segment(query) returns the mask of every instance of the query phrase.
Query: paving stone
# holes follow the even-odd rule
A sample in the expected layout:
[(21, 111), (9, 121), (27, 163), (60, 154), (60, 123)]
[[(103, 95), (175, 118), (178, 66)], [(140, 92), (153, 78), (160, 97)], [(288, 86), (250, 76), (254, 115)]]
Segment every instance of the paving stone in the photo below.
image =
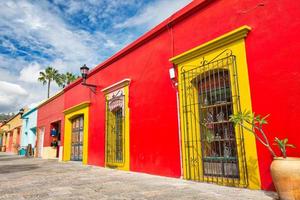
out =
[(220, 186), (212, 184), (202, 183), (183, 180), (181, 179), (169, 178), (138, 173), (121, 171), (99, 167), (83, 165), (77, 162), (60, 162), (57, 160), (47, 160), (30, 158), (30, 159), (0, 152), (0, 200), (36, 200), (40, 199), (47, 200), (79, 200), (83, 199), (118, 200), (186, 200), (217, 200), (215, 199), (230, 200), (240, 199), (247, 200), (269, 200), (277, 198), (276, 194), (271, 192), (259, 191), (237, 188)]

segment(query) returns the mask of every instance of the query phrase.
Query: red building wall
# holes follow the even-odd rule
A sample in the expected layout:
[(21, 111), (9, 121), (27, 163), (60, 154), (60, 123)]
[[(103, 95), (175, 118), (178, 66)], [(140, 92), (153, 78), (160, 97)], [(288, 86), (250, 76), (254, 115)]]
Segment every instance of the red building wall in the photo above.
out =
[[(247, 25), (253, 28), (246, 39), (246, 47), (253, 111), (262, 115), (271, 114), (269, 118), (269, 123), (266, 127), (271, 142), (276, 137), (283, 138), (288, 137), (290, 143), (294, 144), (299, 148), (287, 150), (290, 156), (300, 156), (300, 142), (299, 137), (296, 133), (300, 128), (297, 115), (300, 111), (300, 107), (297, 103), (300, 97), (300, 68), (297, 57), (300, 51), (300, 42), (299, 38), (300, 30), (300, 4), (295, 1), (288, 1), (234, 0), (230, 1), (220, 0), (210, 4), (200, 11), (181, 22), (174, 27), (175, 54), (181, 53), (193, 47), (215, 38), (240, 26)], [(257, 144), (259, 159), (259, 166), (262, 184), (262, 189), (273, 189), (269, 168), (272, 160), (271, 156), (267, 149), (259, 143)]]
[[(89, 90), (79, 84), (70, 90), (65, 91), (65, 109), (69, 108), (86, 100), (91, 101), (90, 111), (88, 157), (88, 163), (97, 165), (104, 166), (105, 122), (105, 100), (104, 95), (100, 90), (123, 79), (128, 78), (132, 79), (129, 89), (130, 129), (130, 170), (162, 175), (180, 177), (180, 166), (179, 145), (177, 127), (176, 95), (168, 75), (168, 68), (170, 64), (168, 60), (163, 58), (169, 55), (168, 50), (164, 46), (168, 44), (168, 34), (163, 34), (154, 43), (150, 43), (143, 46), (143, 51), (135, 51), (92, 76), (87, 82), (95, 84), (100, 86), (96, 95), (87, 91)], [(144, 54), (146, 50), (149, 54)]]
[[(270, 140), (276, 136), (280, 138), (288, 137), (290, 142), (299, 147), (288, 152), (290, 156), (300, 156), (300, 141), (297, 132), (300, 128), (297, 116), (300, 112), (300, 108), (297, 103), (300, 98), (300, 69), (297, 58), (300, 51), (299, 39), (300, 31), (300, 23), (299, 16), (300, 4), (296, 1), (289, 0), (285, 1), (237, 0), (226, 1), (226, 0), (207, 1), (202, 5), (203, 1), (195, 0), (185, 8), (178, 12), (134, 43), (104, 63), (99, 65), (97, 70), (92, 72), (88, 82), (99, 85), (98, 91), (125, 78), (131, 78), (129, 99), (130, 117), (130, 170), (174, 177), (180, 177), (180, 162), (176, 102), (176, 91), (172, 86), (168, 72), (171, 65), (168, 60), (172, 57), (244, 25), (249, 25), (252, 29), (246, 39), (246, 47), (253, 111), (264, 115), (271, 114), (267, 128)], [(65, 109), (87, 100), (91, 101), (90, 112), (88, 164), (104, 166), (105, 119), (105, 108), (104, 95), (99, 91), (95, 95), (77, 82), (65, 90)], [(272, 159), (268, 152), (261, 144), (257, 143), (259, 158), (259, 166), (263, 189), (273, 189), (269, 168)], [(166, 28), (169, 21), (171, 29)]]
[(45, 104), (41, 105), (38, 109), (37, 120), (37, 128), (45, 127), (44, 139), (44, 143), (43, 145), (44, 147), (48, 147), (50, 146), (52, 141), (52, 137), (50, 134), (51, 127), (51, 123), (61, 120), (61, 145), (63, 145), (64, 122), (64, 116), (63, 112), (64, 108), (64, 95), (62, 94), (56, 97), (55, 97), (51, 100)]

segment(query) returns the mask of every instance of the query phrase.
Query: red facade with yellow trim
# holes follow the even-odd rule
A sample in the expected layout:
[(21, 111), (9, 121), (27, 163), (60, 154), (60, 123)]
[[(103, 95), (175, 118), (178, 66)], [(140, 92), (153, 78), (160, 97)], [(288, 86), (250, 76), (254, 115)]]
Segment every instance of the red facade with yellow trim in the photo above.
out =
[[(56, 129), (56, 131), (60, 133), (60, 142), (59, 146), (62, 146), (63, 142), (64, 134), (64, 117), (63, 113), (64, 107), (64, 96), (63, 92), (60, 92), (43, 103), (38, 106), (37, 123), (37, 140), (39, 140), (39, 134), (43, 133), (43, 139), (42, 144), (39, 144), (44, 148), (48, 148), (52, 150), (53, 151), (52, 155), (46, 155), (40, 155), (41, 157), (52, 158), (58, 158), (59, 156), (59, 148), (57, 148), (51, 147), (51, 143), (58, 140), (58, 138), (54, 136), (51, 135), (51, 130)], [(39, 145), (38, 143), (37, 146)], [(38, 152), (38, 147), (37, 150)]]
[[(298, 103), (300, 96), (300, 69), (297, 58), (300, 51), (299, 39), (300, 31), (300, 4), (296, 1), (279, 1), (227, 0), (209, 1), (195, 0), (121, 51), (91, 71), (87, 80), (88, 83), (98, 85), (97, 90), (94, 94), (90, 89), (80, 84), (81, 79), (64, 89), (64, 94), (39, 109), (38, 120), (38, 127), (43, 119), (48, 123), (54, 118), (63, 118), (63, 111), (86, 101), (90, 102), (89, 110), (88, 145), (88, 165), (105, 166), (105, 115), (106, 109), (105, 94), (100, 90), (126, 78), (131, 80), (129, 87), (130, 131), (130, 170), (133, 171), (173, 177), (181, 177), (180, 150), (176, 90), (169, 76), (169, 70), (172, 66), (169, 59), (188, 50), (214, 39), (241, 26), (246, 25), (252, 28), (245, 40), (246, 53), (253, 111), (262, 115), (271, 114), (267, 128), (271, 140), (276, 136), (280, 138), (288, 137), (290, 142), (299, 148), (287, 151), (290, 156), (300, 156), (300, 141), (296, 131), (300, 129), (298, 121), (300, 110)], [(273, 188), (269, 169), (272, 159), (270, 153), (258, 142), (257, 144), (261, 189), (269, 190)], [(44, 119), (45, 113), (49, 116), (49, 119)], [(50, 116), (51, 110), (56, 112)], [(45, 144), (50, 142), (45, 139)]]

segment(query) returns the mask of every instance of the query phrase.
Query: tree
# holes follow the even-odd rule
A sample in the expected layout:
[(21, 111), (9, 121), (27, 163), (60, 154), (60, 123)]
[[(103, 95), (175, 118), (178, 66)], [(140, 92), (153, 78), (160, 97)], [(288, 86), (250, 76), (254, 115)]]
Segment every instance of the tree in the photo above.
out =
[(66, 74), (60, 74), (60, 76), (59, 80), (58, 85), (63, 88), (67, 85), (68, 85), (72, 82), (76, 80), (78, 77), (75, 75), (69, 72), (64, 73)]
[(47, 98), (49, 98), (50, 94), (50, 86), (52, 81), (56, 82), (59, 86), (60, 79), (60, 75), (57, 70), (49, 66), (44, 70), (46, 71), (40, 72), (40, 75), (38, 79), (39, 82), (42, 82), (43, 85), (45, 85), (47, 84), (48, 89)]
[(14, 116), (14, 113), (0, 113), (0, 122), (2, 122), (9, 119)]
[(59, 74), (59, 77), (58, 86), (64, 88), (66, 83), (66, 75), (64, 74)]

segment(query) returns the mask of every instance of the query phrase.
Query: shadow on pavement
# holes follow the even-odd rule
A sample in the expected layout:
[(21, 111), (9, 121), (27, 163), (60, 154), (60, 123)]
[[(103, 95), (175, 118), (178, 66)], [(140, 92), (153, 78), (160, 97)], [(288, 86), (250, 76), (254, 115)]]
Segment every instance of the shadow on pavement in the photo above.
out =
[(272, 192), (264, 191), (264, 193), (265, 195), (273, 198), (273, 200), (279, 200), (279, 198), (277, 194), (275, 193), (277, 192)]
[(0, 154), (0, 158), (5, 157), (11, 157), (11, 155), (5, 154)]
[(39, 166), (35, 164), (22, 164), (18, 165), (0, 165), (0, 174), (12, 173), (24, 171), (28, 171), (33, 170), (39, 168)]
[(0, 157), (0, 162), (3, 161), (10, 161), (22, 159), (25, 159), (25, 157)]

